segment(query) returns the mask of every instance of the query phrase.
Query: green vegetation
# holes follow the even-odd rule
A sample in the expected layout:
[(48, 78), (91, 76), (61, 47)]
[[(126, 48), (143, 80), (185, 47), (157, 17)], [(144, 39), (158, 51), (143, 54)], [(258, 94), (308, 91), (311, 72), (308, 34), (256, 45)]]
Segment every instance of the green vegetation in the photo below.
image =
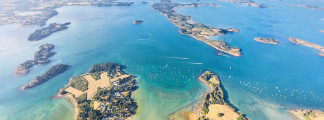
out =
[(239, 118), (236, 120), (249, 120), (242, 114), (240, 114)]
[[(135, 77), (134, 76), (130, 76), (125, 78), (119, 78), (115, 81), (111, 83), (111, 85), (104, 87), (97, 87), (95, 94), (91, 98), (87, 98), (87, 94), (85, 93), (80, 96), (76, 98), (78, 109), (79, 107), (79, 113), (77, 119), (80, 120), (90, 119), (90, 120), (113, 119), (125, 119), (135, 114), (136, 113), (137, 105), (131, 97), (132, 92), (137, 89)], [(107, 72), (109, 76), (113, 79), (120, 76), (120, 75), (125, 74), (122, 70), (121, 66), (117, 64), (113, 63), (106, 63), (102, 64), (98, 64), (91, 67), (88, 74), (96, 77), (94, 78), (99, 79), (101, 73)], [(82, 75), (77, 77), (72, 78), (69, 83), (70, 86), (79, 90), (84, 91), (88, 90), (88, 82)], [(66, 93), (63, 88), (61, 94)], [(99, 103), (99, 108), (98, 106)]]
[(30, 68), (37, 65), (46, 64), (50, 62), (49, 58), (56, 54), (56, 53), (51, 51), (54, 49), (54, 45), (52, 44), (50, 44), (46, 43), (48, 44), (44, 44), (38, 47), (38, 51), (34, 54), (34, 59), (32, 60), (28, 60), (18, 66), (15, 70), (14, 75), (17, 76), (22, 76), (28, 73)]
[(87, 90), (88, 88), (88, 81), (82, 76), (78, 76), (73, 78), (72, 78), (69, 85), (72, 86), (72, 87), (77, 89), (83, 92)]
[(224, 113), (218, 113), (217, 116), (220, 117), (224, 116)]
[(28, 89), (34, 87), (43, 83), (60, 74), (64, 72), (69, 69), (70, 66), (69, 65), (61, 64), (57, 64), (59, 65), (55, 65), (52, 67), (41, 76), (38, 76), (31, 81), (31, 82), (26, 85), (20, 88), (23, 89)]
[(109, 77), (110, 76), (114, 76), (118, 73), (122, 74), (126, 74), (122, 71), (121, 70), (121, 66), (117, 64), (109, 62), (110, 63), (97, 64), (91, 67), (91, 70), (90, 68), (89, 73), (94, 73), (99, 72), (97, 73), (104, 72), (108, 72)]
[(90, 73), (91, 76), (96, 80), (100, 80), (102, 78), (100, 76), (101, 72), (93, 72), (95, 73)]
[(178, 27), (179, 27), (179, 31), (181, 34), (190, 36), (196, 39), (204, 42), (211, 46), (220, 51), (225, 52), (234, 56), (241, 56), (241, 52), (240, 48), (234, 47), (232, 47), (228, 44), (223, 41), (209, 39), (210, 36), (221, 35), (225, 35), (229, 33), (238, 32), (239, 32), (236, 28), (224, 29), (219, 29), (207, 26), (203, 24), (194, 22), (191, 18), (191, 17), (186, 15), (180, 14), (175, 12), (176, 8), (181, 7), (198, 7), (202, 5), (207, 5), (214, 6), (217, 4), (209, 3), (196, 3), (186, 4), (172, 3), (171, 1), (167, 0), (163, 0), (159, 3), (155, 3), (152, 5), (153, 9), (157, 10), (157, 11), (166, 16), (168, 20)]
[(64, 30), (68, 28), (67, 25), (69, 25), (72, 23), (68, 22), (67, 23), (61, 24), (53, 23), (51, 24), (47, 27), (36, 30), (34, 33), (30, 34), (30, 36), (28, 38), (29, 41), (37, 41), (42, 40), (42, 39), (47, 37), (53, 33), (56, 32)]
[[(205, 97), (204, 97), (202, 109), (203, 115), (207, 114), (209, 111), (208, 107), (213, 104), (227, 105), (229, 108), (236, 112), (236, 110), (226, 102), (226, 96), (222, 85), (221, 82), (216, 74), (211, 72), (212, 71), (206, 71), (198, 78), (201, 80), (206, 83), (210, 86), (211, 90), (209, 93), (206, 93)], [(237, 113), (240, 114), (238, 120), (247, 120), (247, 119), (243, 114)], [(219, 117), (221, 117), (225, 114), (222, 113), (220, 113), (216, 115)], [(201, 116), (200, 119), (206, 119), (205, 116)]]

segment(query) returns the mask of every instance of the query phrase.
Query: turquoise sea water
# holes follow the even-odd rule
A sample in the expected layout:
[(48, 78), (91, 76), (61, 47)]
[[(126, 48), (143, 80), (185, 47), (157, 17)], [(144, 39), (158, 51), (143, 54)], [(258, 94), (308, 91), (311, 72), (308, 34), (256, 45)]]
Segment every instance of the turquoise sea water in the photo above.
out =
[[(285, 5), (293, 1), (256, 1), (265, 3), (270, 8), (262, 9), (223, 2), (216, 2), (222, 6), (218, 7), (180, 8), (178, 12), (191, 16), (195, 21), (215, 27), (236, 27), (242, 32), (223, 36), (216, 36), (212, 38), (228, 41), (231, 45), (243, 48), (243, 57), (217, 56), (217, 51), (207, 45), (188, 36), (178, 34), (178, 28), (171, 24), (164, 16), (153, 10), (149, 4), (144, 5), (139, 2), (130, 7), (83, 7), (77, 6), (57, 8), (59, 15), (52, 18), (46, 23), (59, 22), (57, 23), (71, 22), (70, 28), (52, 35), (42, 41), (36, 42), (27, 42), (27, 36), (38, 28), (18, 28), (14, 25), (0, 26), (0, 88), (0, 119), (18, 120), (23, 119), (37, 120), (50, 119), (73, 119), (73, 105), (64, 99), (51, 99), (58, 91), (62, 87), (68, 83), (69, 78), (86, 73), (91, 66), (98, 63), (111, 62), (119, 63), (127, 66), (126, 73), (137, 75), (140, 89), (134, 95), (139, 107), (138, 113), (133, 118), (140, 120), (144, 119), (151, 120), (167, 119), (168, 115), (200, 99), (207, 88), (198, 81), (197, 76), (206, 70), (212, 70), (219, 75), (229, 95), (229, 99), (240, 111), (252, 119), (292, 119), (285, 108), (312, 108), (324, 110), (324, 91), (323, 87), (324, 81), (324, 58), (317, 55), (318, 51), (307, 47), (294, 45), (288, 41), (288, 37), (295, 37), (323, 45), (324, 34), (317, 31), (324, 28), (324, 15), (322, 11)], [(52, 62), (49, 64), (35, 67), (27, 76), (17, 78), (12, 76), (14, 68), (25, 60), (31, 59), (38, 46), (44, 43), (51, 43), (55, 45), (57, 54), (51, 58)], [(27, 83), (35, 76), (40, 75), (50, 67), (58, 63), (71, 64), (72, 68), (66, 72), (35, 88), (27, 91), (21, 91), (17, 89)], [(275, 37), (282, 43), (278, 45), (271, 45), (259, 43), (253, 40), (254, 37)], [(141, 19), (145, 21), (143, 24), (137, 25), (130, 24), (134, 19)], [(313, 5), (323, 5), (323, 2), (309, 1)]]

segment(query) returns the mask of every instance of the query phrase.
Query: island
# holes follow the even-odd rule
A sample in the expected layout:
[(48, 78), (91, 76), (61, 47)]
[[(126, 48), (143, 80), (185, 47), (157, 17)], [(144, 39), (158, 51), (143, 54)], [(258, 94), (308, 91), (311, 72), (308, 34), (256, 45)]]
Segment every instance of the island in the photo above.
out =
[(294, 110), (289, 110), (289, 112), (295, 116), (297, 118), (301, 120), (324, 120), (324, 112), (319, 110), (315, 110), (303, 109), (296, 109)]
[(190, 106), (183, 109), (170, 115), (169, 118), (171, 120), (214, 120), (218, 119), (229, 120), (247, 120), (246, 116), (238, 112), (236, 108), (230, 103), (227, 97), (227, 92), (226, 92), (224, 87), (216, 74), (210, 71), (206, 71), (201, 75), (199, 76), (199, 80), (203, 83), (209, 87), (209, 92), (205, 93), (203, 98), (198, 104), (198, 106)]
[(71, 78), (67, 86), (61, 89), (56, 97), (63, 97), (68, 99), (74, 104), (75, 108), (75, 119), (80, 120), (84, 120), (88, 119), (95, 120), (104, 119), (113, 120), (128, 119), (135, 114), (138, 107), (137, 104), (132, 97), (132, 93), (138, 88), (137, 83), (135, 77), (127, 74), (121, 69), (124, 67), (118, 64), (109, 62), (110, 63), (97, 64), (91, 67), (88, 73), (75, 77)]
[(58, 12), (55, 10), (63, 6), (96, 6), (100, 7), (121, 6), (130, 6), (135, 3), (133, 2), (122, 1), (110, 0), (69, 0), (71, 1), (63, 0), (12, 0), (9, 0), (5, 1), (1, 1), (0, 8), (0, 25), (17, 24), (21, 27), (40, 27), (45, 26), (47, 21), (54, 16), (58, 15)]
[(35, 87), (44, 83), (54, 77), (64, 72), (70, 68), (70, 66), (65, 64), (58, 64), (53, 66), (45, 72), (42, 76), (38, 76), (29, 82), (29, 83), (19, 89), (24, 90), (29, 89)]
[(289, 38), (289, 41), (295, 44), (298, 44), (314, 48), (322, 52), (317, 54), (321, 56), (324, 57), (324, 48), (321, 46), (314, 43), (309, 42), (301, 40), (302, 39), (294, 38)]
[(317, 6), (309, 5), (301, 5), (287, 4), (290, 6), (301, 7), (311, 9), (320, 10), (324, 10), (324, 8), (321, 8)]
[(254, 38), (255, 41), (268, 44), (279, 44), (280, 43), (277, 39), (271, 38)]
[(143, 20), (136, 20), (132, 21), (132, 24), (140, 24), (144, 22)]
[(34, 54), (34, 59), (32, 60), (28, 60), (16, 67), (14, 71), (14, 76), (23, 76), (29, 73), (30, 70), (29, 69), (35, 66), (43, 64), (46, 64), (50, 62), (49, 58), (56, 54), (56, 53), (51, 51), (54, 49), (54, 45), (52, 44), (47, 44), (49, 43), (45, 44), (44, 44), (38, 47), (38, 51)]
[(237, 3), (244, 4), (248, 6), (250, 6), (262, 8), (267, 8), (264, 4), (260, 4), (255, 2), (256, 1), (250, 0), (218, 0), (220, 1), (224, 1), (232, 3)]
[(241, 56), (241, 52), (240, 48), (234, 47), (232, 47), (227, 43), (223, 41), (217, 40), (213, 40), (209, 39), (210, 36), (221, 35), (226, 35), (227, 33), (240, 32), (235, 28), (223, 29), (219, 29), (204, 25), (204, 24), (194, 22), (191, 18), (192, 17), (181, 14), (175, 12), (177, 8), (182, 7), (198, 7), (204, 5), (217, 6), (217, 4), (209, 3), (195, 3), (187, 4), (171, 3), (171, 1), (167, 0), (161, 0), (161, 2), (152, 4), (153, 9), (164, 15), (168, 20), (176, 26), (180, 28), (179, 29), (180, 34), (187, 35), (192, 37), (205, 43), (222, 52), (227, 53), (234, 56)]
[(63, 24), (53, 23), (51, 24), (47, 27), (36, 30), (35, 32), (29, 35), (28, 40), (31, 41), (37, 41), (42, 40), (42, 39), (47, 37), (53, 33), (56, 32), (64, 30), (68, 28), (68, 24), (69, 25), (72, 23), (68, 22)]

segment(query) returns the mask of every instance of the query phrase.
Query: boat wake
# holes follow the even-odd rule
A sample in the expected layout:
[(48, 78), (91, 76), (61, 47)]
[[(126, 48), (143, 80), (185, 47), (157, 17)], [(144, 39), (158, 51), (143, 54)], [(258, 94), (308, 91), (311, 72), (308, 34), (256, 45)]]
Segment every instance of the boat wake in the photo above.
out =
[(179, 59), (189, 59), (189, 58), (177, 57), (169, 57), (167, 58)]

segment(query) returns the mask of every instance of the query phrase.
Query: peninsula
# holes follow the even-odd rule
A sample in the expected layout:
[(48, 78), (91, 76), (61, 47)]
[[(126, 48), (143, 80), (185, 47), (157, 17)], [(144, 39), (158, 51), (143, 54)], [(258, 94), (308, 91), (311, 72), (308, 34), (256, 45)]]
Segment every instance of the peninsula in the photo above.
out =
[(137, 88), (136, 80), (134, 76), (129, 75), (122, 71), (122, 66), (115, 63), (107, 63), (99, 64), (92, 66), (88, 73), (70, 79), (68, 85), (59, 91), (58, 96), (63, 96), (69, 99), (75, 106), (75, 118), (73, 119), (82, 120), (88, 119), (95, 120), (103, 119), (114, 120), (127, 119), (136, 113), (137, 105), (132, 98), (132, 94)]
[(209, 39), (210, 36), (221, 35), (225, 35), (228, 33), (239, 32), (236, 28), (224, 29), (219, 29), (204, 25), (204, 24), (194, 22), (191, 18), (192, 17), (181, 14), (175, 12), (177, 8), (182, 7), (198, 7), (204, 5), (217, 6), (216, 4), (210, 3), (195, 3), (187, 4), (171, 3), (171, 1), (167, 0), (161, 0), (161, 2), (152, 4), (153, 9), (164, 15), (168, 20), (176, 26), (180, 28), (179, 29), (180, 34), (187, 35), (192, 37), (205, 43), (222, 52), (227, 53), (234, 56), (241, 56), (241, 52), (240, 48), (234, 47), (232, 47), (227, 43), (223, 41), (217, 40), (213, 40)]
[(314, 48), (322, 52), (317, 54), (321, 56), (324, 57), (324, 48), (321, 46), (314, 43), (309, 42), (301, 40), (302, 39), (294, 38), (289, 38), (289, 41), (295, 44), (298, 44)]
[(271, 38), (254, 38), (254, 40), (262, 43), (271, 44), (279, 44), (280, 43), (277, 39)]
[(291, 113), (297, 118), (301, 120), (324, 120), (324, 112), (319, 110), (315, 110), (303, 109), (298, 109), (296, 110), (289, 110), (290, 114)]
[(232, 3), (237, 3), (244, 4), (248, 6), (250, 6), (262, 8), (267, 8), (264, 4), (260, 4), (255, 2), (256, 1), (250, 0), (218, 0), (220, 1), (224, 1)]
[(41, 27), (46, 25), (47, 20), (56, 15), (58, 15), (58, 12), (54, 9), (64, 6), (96, 6), (100, 7), (119, 6), (130, 6), (135, 3), (133, 2), (127, 2), (112, 0), (73, 0), (71, 1), (61, 0), (12, 0), (9, 0), (5, 1), (1, 1), (0, 8), (0, 26), (2, 25), (13, 24), (19, 24), (20, 27)]
[(53, 57), (52, 56), (57, 53), (51, 51), (54, 49), (54, 45), (52, 44), (44, 44), (38, 47), (38, 51), (34, 54), (34, 59), (32, 60), (28, 60), (16, 67), (14, 71), (14, 76), (23, 76), (29, 73), (30, 70), (29, 69), (33, 67), (38, 65), (45, 64), (49, 63), (51, 61), (47, 58)]
[(41, 84), (62, 73), (69, 69), (71, 67), (68, 65), (62, 64), (59, 64), (52, 66), (50, 69), (45, 72), (42, 76), (38, 76), (31, 81), (26, 85), (20, 88), (22, 90), (24, 90), (32, 88)]
[(246, 116), (238, 112), (231, 104), (227, 98), (226, 92), (224, 87), (223, 87), (221, 82), (216, 74), (211, 72), (212, 71), (205, 71), (200, 77), (199, 75), (199, 80), (209, 87), (209, 92), (205, 93), (204, 97), (203, 98), (199, 104), (198, 107), (191, 107), (190, 109), (186, 108), (175, 113), (170, 115), (169, 118), (172, 120), (214, 120), (218, 119), (223, 120), (247, 120)]
[(144, 22), (143, 20), (135, 20), (131, 23), (134, 24), (140, 24)]
[(29, 35), (28, 40), (31, 41), (38, 41), (43, 39), (43, 38), (47, 37), (53, 33), (56, 32), (64, 30), (68, 28), (68, 25), (72, 24), (69, 22), (62, 24), (53, 23), (51, 24), (47, 27), (36, 30), (35, 32)]

